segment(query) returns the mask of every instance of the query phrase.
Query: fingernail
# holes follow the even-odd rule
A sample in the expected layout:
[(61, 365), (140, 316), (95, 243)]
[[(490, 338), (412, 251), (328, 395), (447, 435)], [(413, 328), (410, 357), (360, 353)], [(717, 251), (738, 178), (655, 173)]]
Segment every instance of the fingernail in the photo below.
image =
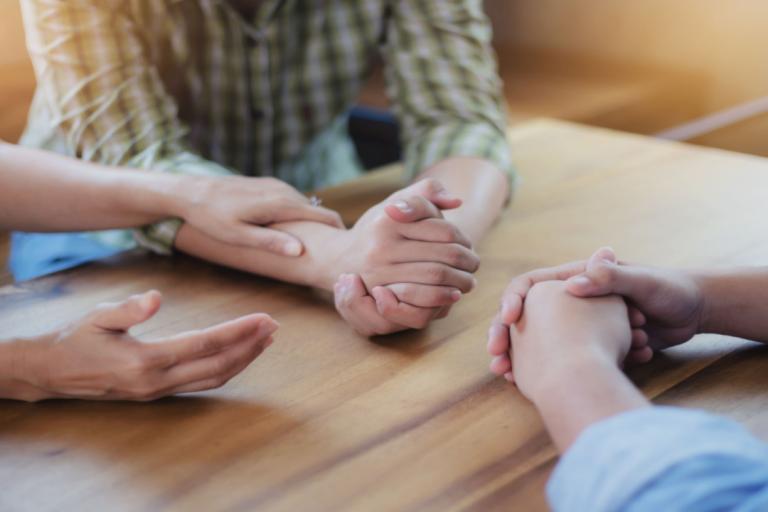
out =
[(409, 203), (403, 200), (399, 200), (394, 203), (394, 206), (399, 210), (404, 213), (411, 213), (413, 210)]
[(457, 290), (453, 290), (450, 295), (450, 297), (453, 302), (457, 302), (462, 298), (462, 294), (461, 291)]
[(473, 278), (472, 285), (472, 289), (474, 289), (478, 286), (478, 282), (476, 278)]
[(284, 248), (284, 254), (287, 256), (291, 256), (295, 257), (300, 255), (302, 251), (302, 247), (300, 243), (296, 241), (290, 241), (285, 243)]
[(514, 382), (514, 376), (512, 372), (508, 372), (504, 374), (504, 378), (509, 382)]
[(336, 293), (343, 295), (347, 294), (351, 287), (351, 274), (341, 274), (336, 284)]
[(569, 279), (568, 282), (569, 283), (578, 287), (583, 287), (591, 285), (591, 281), (588, 277), (584, 276), (576, 276)]

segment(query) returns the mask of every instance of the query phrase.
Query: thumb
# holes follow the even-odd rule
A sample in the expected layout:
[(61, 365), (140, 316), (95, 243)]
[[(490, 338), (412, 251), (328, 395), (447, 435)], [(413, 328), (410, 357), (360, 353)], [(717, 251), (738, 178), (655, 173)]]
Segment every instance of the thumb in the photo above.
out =
[(586, 267), (587, 271), (588, 271), (594, 268), (599, 264), (604, 262), (615, 263), (617, 262), (617, 258), (615, 253), (613, 249), (609, 247), (602, 247), (595, 252), (589, 259)]
[(161, 294), (157, 291), (153, 290), (142, 294), (133, 296), (123, 302), (102, 304), (96, 310), (91, 317), (91, 321), (93, 325), (101, 329), (112, 331), (127, 331), (130, 327), (144, 322), (156, 314), (160, 307), (162, 299)]
[(416, 194), (423, 197), (432, 203), (438, 208), (442, 210), (448, 210), (455, 209), (461, 206), (462, 200), (449, 192), (439, 180), (432, 178), (425, 178), (408, 187), (395, 196), (403, 195), (401, 194), (410, 195)]
[(283, 256), (292, 257), (298, 257), (304, 252), (304, 246), (297, 238), (290, 234), (266, 227), (254, 226), (247, 226), (240, 230), (238, 242), (241, 245)]
[(581, 297), (599, 296), (609, 294), (613, 292), (610, 288), (610, 284), (615, 276), (612, 267), (616, 265), (617, 260), (616, 255), (612, 248), (608, 247), (604, 247), (597, 250), (588, 260), (586, 266), (586, 271), (570, 278), (566, 282), (566, 288), (571, 294)]
[(412, 196), (410, 197), (398, 200), (386, 206), (385, 211), (389, 217), (397, 222), (404, 223), (409, 223), (431, 218), (443, 218), (441, 212), (432, 202), (421, 196)]
[(621, 265), (613, 262), (603, 261), (597, 263), (583, 274), (570, 278), (566, 284), (567, 290), (573, 295), (581, 297), (592, 297), (609, 295), (613, 294), (622, 296), (630, 300), (642, 302), (653, 290), (655, 281), (654, 277), (643, 268)]

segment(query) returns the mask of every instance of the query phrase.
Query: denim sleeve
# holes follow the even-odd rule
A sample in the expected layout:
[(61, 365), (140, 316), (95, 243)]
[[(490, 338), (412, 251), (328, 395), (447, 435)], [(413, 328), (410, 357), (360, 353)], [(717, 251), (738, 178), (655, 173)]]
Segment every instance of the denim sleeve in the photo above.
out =
[(605, 512), (612, 511), (663, 511), (768, 510), (768, 447), (735, 422), (706, 413), (667, 407), (653, 407), (630, 412), (610, 418), (587, 429), (560, 461), (547, 487), (547, 494), (552, 509), (558, 512), (577, 511)]

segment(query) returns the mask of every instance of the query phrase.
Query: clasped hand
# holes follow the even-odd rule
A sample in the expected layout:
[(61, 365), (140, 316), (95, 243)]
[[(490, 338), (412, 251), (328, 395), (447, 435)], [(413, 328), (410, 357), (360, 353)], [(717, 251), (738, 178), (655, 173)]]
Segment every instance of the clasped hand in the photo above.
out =
[(387, 334), (409, 329), (422, 329), (434, 320), (446, 316), (453, 305), (477, 285), (473, 273), (479, 269), (479, 259), (472, 249), (470, 241), (451, 223), (443, 218), (442, 211), (458, 208), (462, 202), (448, 193), (437, 180), (426, 179), (396, 193), (367, 212), (350, 231), (344, 250), (347, 257), (334, 289), (335, 305), (341, 316), (361, 334), (366, 336)]

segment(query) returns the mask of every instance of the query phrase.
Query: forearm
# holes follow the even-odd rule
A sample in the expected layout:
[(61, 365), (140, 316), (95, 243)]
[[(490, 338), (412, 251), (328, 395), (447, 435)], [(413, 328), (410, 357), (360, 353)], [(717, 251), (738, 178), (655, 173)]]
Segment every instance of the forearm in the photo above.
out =
[(728, 335), (768, 343), (768, 268), (743, 268), (745, 269), (722, 270), (698, 273), (695, 277), (700, 287), (704, 303), (702, 318), (701, 332)]
[(351, 269), (344, 269), (340, 256), (344, 254), (348, 231), (319, 223), (302, 221), (281, 224), (270, 227), (292, 234), (303, 242), (305, 250), (299, 257), (288, 257), (252, 248), (228, 245), (211, 238), (188, 224), (182, 226), (175, 241), (176, 249), (193, 256), (215, 263), (240, 270), (296, 284), (331, 290), (339, 275)]
[(0, 143), (0, 228), (33, 231), (97, 230), (102, 229), (134, 227), (150, 223), (160, 219), (179, 215), (182, 210), (179, 198), (186, 197), (178, 189), (192, 185), (181, 177), (138, 170), (119, 170), (40, 151)]
[(545, 376), (533, 397), (534, 402), (541, 415), (549, 433), (561, 453), (565, 452), (576, 440), (581, 433), (591, 425), (615, 415), (634, 409), (651, 406), (650, 404), (621, 371), (614, 362), (595, 357), (585, 357), (580, 361), (570, 360), (565, 368), (547, 368), (547, 374), (554, 376), (549, 382)]
[(460, 208), (444, 213), (445, 217), (456, 225), (475, 244), (481, 240), (491, 227), (501, 212), (510, 195), (509, 179), (493, 163), (479, 158), (461, 157), (454, 157), (442, 161), (421, 174), (421, 178), (428, 177), (435, 178), (442, 182), (450, 193), (462, 199), (463, 203)]

